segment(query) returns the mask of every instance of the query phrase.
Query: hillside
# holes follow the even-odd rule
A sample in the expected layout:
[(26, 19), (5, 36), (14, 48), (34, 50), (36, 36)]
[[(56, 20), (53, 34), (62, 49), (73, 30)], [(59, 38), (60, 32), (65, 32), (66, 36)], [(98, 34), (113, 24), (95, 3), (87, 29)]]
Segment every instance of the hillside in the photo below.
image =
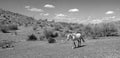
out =
[(57, 24), (61, 24), (64, 23), (67, 24), (69, 24), (64, 22), (60, 23), (62, 22), (55, 22), (54, 20), (52, 21), (48, 21), (48, 19), (44, 19), (36, 20), (32, 17), (30, 17), (17, 13), (12, 12), (7, 10), (0, 9), (0, 25), (9, 24), (17, 24), (19, 26), (32, 25), (36, 26), (34, 25), (39, 26), (37, 25), (45, 26)]
[(23, 15), (22, 15), (18, 13), (16, 13), (9, 11), (1, 9), (0, 10), (0, 22), (1, 26), (3, 24), (16, 24), (20, 26), (20, 25), (33, 24), (35, 20), (34, 18)]

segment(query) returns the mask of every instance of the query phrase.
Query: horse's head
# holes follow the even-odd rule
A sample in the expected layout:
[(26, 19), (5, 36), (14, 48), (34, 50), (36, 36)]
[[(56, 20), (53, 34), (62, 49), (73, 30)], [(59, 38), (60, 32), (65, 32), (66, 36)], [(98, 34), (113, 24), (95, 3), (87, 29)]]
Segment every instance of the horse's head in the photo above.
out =
[(66, 35), (67, 39), (71, 39), (73, 35), (72, 33), (69, 33)]

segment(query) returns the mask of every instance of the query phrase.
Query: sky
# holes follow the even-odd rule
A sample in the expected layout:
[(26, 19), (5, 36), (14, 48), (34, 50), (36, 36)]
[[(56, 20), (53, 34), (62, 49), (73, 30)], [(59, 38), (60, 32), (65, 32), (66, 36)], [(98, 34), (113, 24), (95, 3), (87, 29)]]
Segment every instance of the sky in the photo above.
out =
[[(22, 14), (33, 17), (37, 19), (46, 19), (44, 18), (54, 19), (58, 21), (72, 21), (70, 22), (76, 21), (80, 21), (81, 18), (88, 17), (95, 17), (110, 16), (116, 15), (120, 14), (120, 0), (0, 0), (0, 8), (14, 12)], [(74, 20), (77, 19), (79, 20)]]

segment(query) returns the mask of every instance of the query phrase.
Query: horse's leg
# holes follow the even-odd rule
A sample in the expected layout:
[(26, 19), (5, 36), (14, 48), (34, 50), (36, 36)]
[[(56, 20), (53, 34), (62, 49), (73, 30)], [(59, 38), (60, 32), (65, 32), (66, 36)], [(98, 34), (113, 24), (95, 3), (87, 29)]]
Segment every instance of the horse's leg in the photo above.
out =
[(75, 41), (73, 41), (73, 48), (72, 46), (73, 49), (77, 47), (76, 46)]
[(82, 46), (81, 45), (81, 39), (77, 40), (78, 42), (78, 47)]

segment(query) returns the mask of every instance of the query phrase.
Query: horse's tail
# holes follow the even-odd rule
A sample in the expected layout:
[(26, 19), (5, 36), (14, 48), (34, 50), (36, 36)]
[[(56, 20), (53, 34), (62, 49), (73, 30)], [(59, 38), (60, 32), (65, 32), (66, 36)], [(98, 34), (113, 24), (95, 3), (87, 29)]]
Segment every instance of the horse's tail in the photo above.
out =
[(82, 41), (85, 42), (84, 38), (82, 38)]
[(81, 36), (80, 41), (81, 39), (84, 43), (85, 42), (84, 38)]

